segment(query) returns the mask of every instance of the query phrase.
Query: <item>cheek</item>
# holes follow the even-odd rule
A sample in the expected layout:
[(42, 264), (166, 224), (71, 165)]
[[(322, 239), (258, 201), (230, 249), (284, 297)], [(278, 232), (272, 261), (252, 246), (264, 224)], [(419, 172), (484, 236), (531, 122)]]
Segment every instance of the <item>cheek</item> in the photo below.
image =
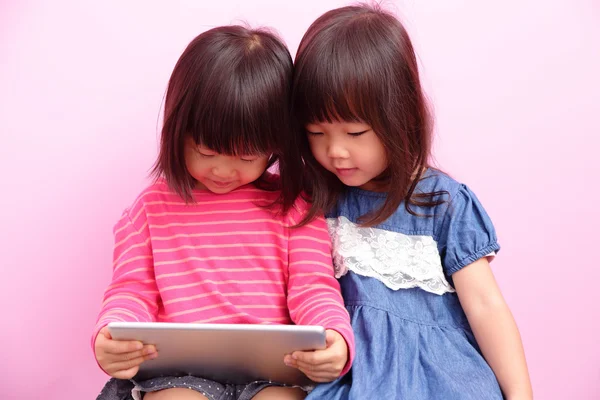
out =
[(253, 181), (257, 179), (264, 173), (267, 168), (268, 160), (264, 160), (262, 161), (258, 161), (241, 166), (240, 173), (242, 175), (244, 180)]
[(185, 154), (185, 161), (186, 167), (188, 171), (191, 175), (195, 175), (196, 165), (196, 159), (195, 154), (191, 151), (186, 149)]
[(319, 161), (323, 159), (324, 159), (325, 153), (326, 153), (326, 149), (324, 145), (319, 141), (315, 139), (309, 139), (309, 146), (312, 153), (315, 158)]
[(372, 165), (376, 166), (380, 169), (386, 169), (388, 164), (386, 151), (381, 142), (378, 138), (374, 137), (369, 140), (369, 143), (364, 143), (361, 147), (361, 149), (370, 149), (369, 153), (369, 157), (371, 161)]
[(187, 164), (187, 168), (188, 172), (194, 179), (199, 180), (205, 175), (202, 170), (200, 166), (196, 163), (192, 162), (188, 162)]
[(383, 172), (387, 169), (389, 164), (388, 161), (385, 151), (383, 151), (377, 154), (378, 166), (378, 173), (382, 173)]
[(205, 162), (200, 159), (195, 152), (191, 151), (192, 152), (186, 152), (185, 159), (187, 170), (190, 175), (196, 179), (198, 179), (204, 175), (205, 175), (210, 166)]

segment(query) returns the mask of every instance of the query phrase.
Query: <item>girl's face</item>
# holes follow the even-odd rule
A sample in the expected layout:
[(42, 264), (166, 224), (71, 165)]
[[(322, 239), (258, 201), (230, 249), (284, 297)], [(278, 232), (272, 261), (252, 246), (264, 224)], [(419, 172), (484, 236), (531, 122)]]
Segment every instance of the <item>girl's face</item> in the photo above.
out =
[(197, 145), (192, 138), (187, 138), (185, 148), (185, 158), (187, 169), (191, 176), (197, 181), (196, 189), (206, 189), (217, 194), (221, 194), (228, 193), (244, 185), (254, 182), (263, 174), (267, 167), (270, 156), (264, 155), (230, 156), (217, 153), (200, 145)]
[(311, 150), (315, 158), (324, 168), (333, 173), (347, 186), (358, 187), (367, 190), (376, 190), (376, 185), (371, 181), (382, 174), (388, 166), (387, 156), (383, 145), (380, 140), (370, 126), (364, 123), (337, 121), (332, 123), (322, 122), (305, 125)]

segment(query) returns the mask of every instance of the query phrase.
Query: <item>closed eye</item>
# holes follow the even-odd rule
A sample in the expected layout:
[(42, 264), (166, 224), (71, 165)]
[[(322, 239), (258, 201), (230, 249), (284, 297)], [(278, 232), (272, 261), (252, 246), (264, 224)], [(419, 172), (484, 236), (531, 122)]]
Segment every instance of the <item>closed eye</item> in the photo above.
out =
[(361, 135), (369, 131), (371, 129), (368, 129), (363, 131), (357, 132), (348, 132), (348, 135), (356, 137)]

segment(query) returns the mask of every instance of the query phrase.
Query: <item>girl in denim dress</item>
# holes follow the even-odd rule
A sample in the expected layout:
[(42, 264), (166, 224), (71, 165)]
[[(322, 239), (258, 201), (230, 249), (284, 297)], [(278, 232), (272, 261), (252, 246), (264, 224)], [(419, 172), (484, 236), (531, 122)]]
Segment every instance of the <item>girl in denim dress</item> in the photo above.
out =
[[(307, 399), (360, 399), (457, 400), (532, 399), (532, 391), (519, 332), (488, 265), (500, 248), (492, 222), (474, 193), (467, 187), (430, 165), (431, 120), (420, 83), (416, 59), (408, 34), (395, 17), (377, 7), (357, 6), (333, 10), (318, 18), (305, 33), (296, 56), (292, 102), (299, 124), (298, 134), (288, 150), (300, 153), (305, 163), (307, 189), (313, 203), (313, 215), (325, 210), (332, 239), (335, 266), (356, 338), (356, 357), (350, 373), (330, 383), (319, 385)], [(288, 362), (302, 369), (308, 353), (297, 353)]]

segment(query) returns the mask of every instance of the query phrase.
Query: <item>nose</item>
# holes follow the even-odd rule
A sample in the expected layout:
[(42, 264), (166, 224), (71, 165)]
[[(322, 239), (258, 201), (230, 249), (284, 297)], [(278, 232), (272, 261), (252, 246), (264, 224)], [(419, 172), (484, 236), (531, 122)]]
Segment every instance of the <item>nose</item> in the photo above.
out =
[(327, 156), (334, 159), (344, 158), (348, 158), (349, 157), (349, 153), (348, 151), (341, 141), (337, 140), (332, 140), (328, 143), (327, 148)]
[(225, 181), (226, 180), (231, 180), (235, 178), (236, 172), (235, 168), (232, 168), (232, 166), (225, 164), (221, 164), (213, 167), (212, 172), (213, 175), (217, 178)]

